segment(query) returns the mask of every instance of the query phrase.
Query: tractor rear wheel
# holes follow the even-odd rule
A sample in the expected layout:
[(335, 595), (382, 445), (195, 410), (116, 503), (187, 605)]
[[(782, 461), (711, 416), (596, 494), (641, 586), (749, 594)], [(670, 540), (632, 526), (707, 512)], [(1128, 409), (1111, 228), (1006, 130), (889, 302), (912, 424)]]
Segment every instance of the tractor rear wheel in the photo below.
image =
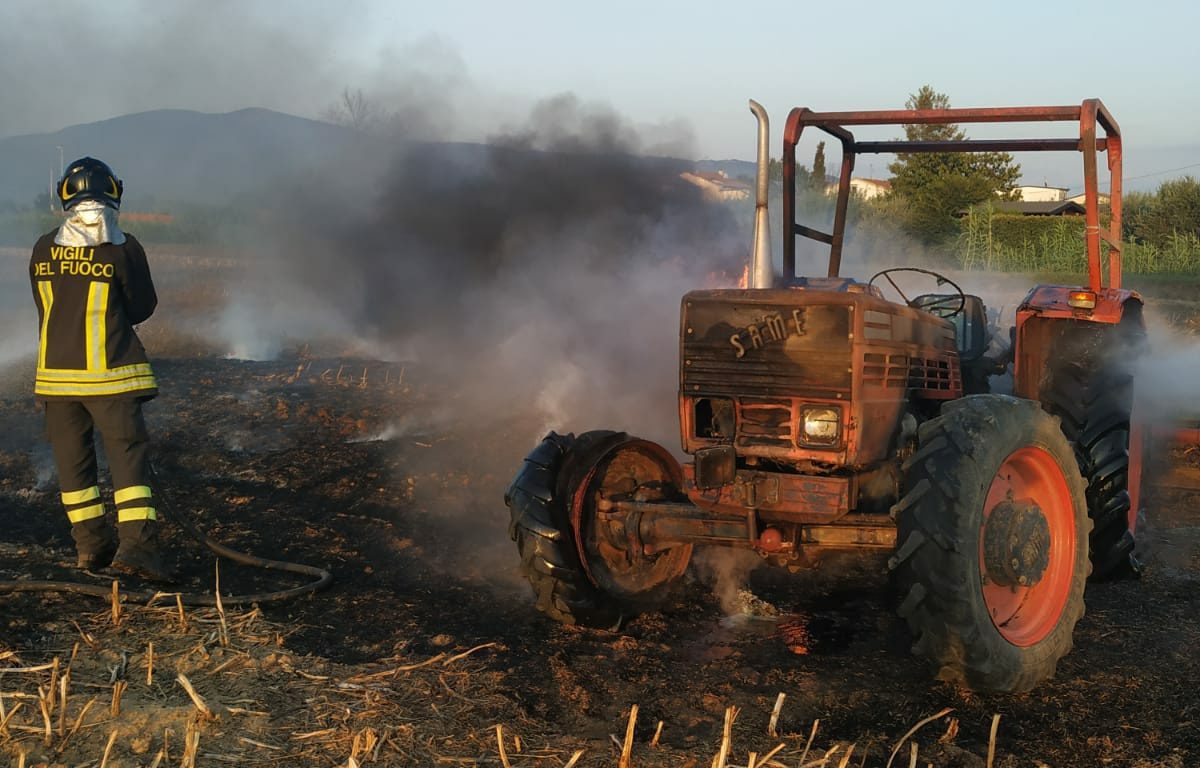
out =
[(618, 432), (594, 431), (578, 436), (550, 433), (529, 456), (504, 497), (511, 514), (510, 535), (518, 545), (524, 573), (533, 588), (538, 610), (563, 623), (614, 629), (622, 619), (658, 607), (685, 571), (693, 550), (689, 544), (646, 555), (638, 545), (637, 521), (616, 512), (601, 510), (601, 501), (620, 496), (644, 501), (681, 499), (682, 471), (673, 457), (659, 445)]
[(1024, 691), (1053, 675), (1059, 659), (1071, 649), (1073, 630), (1084, 610), (1083, 593), (1089, 569), (1087, 535), (1090, 528), (1082, 480), (1071, 448), (1057, 422), (1035, 402), (998, 395), (976, 395), (945, 404), (941, 415), (920, 426), (918, 451), (904, 464), (907, 492), (893, 510), (898, 526), (898, 549), (889, 563), (902, 590), (899, 611), (915, 636), (914, 653), (928, 660), (939, 678), (987, 691)]

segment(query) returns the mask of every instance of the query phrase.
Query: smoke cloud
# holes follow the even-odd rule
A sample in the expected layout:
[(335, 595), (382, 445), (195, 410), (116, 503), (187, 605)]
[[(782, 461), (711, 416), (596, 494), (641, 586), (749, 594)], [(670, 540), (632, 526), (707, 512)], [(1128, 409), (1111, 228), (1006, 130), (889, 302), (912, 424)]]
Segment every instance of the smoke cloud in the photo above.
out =
[[(506, 587), (518, 560), (506, 534), (502, 492), (527, 453), (547, 431), (624, 430), (669, 446), (678, 446), (678, 316), (683, 293), (740, 273), (749, 249), (748, 218), (729, 206), (711, 202), (679, 176), (685, 163), (645, 154), (648, 147), (687, 152), (688, 131), (671, 128), (644, 139), (641, 131), (606, 107), (584, 103), (568, 93), (538, 103), (523, 122), (497, 126), (484, 146), (414, 141), (407, 127), (433, 124), (446, 116), (408, 116), (363, 139), (366, 152), (345, 157), (313, 178), (289, 178), (279, 184), (292, 192), (265, 212), (219, 324), (230, 355), (271, 356), (290, 342), (334, 337), (345, 351), (409, 363), (433, 389), (437, 405), (387, 428), (378, 438), (420, 435), (431, 447), (406, 460), (406, 471), (416, 477), (413, 500), (426, 525), (450, 533), (439, 540), (463, 551), (445, 562), (470, 563), (478, 579)], [(450, 475), (470, 478), (470, 485), (449, 490), (441, 480)], [(462, 450), (463, 441), (486, 444), (487, 450)]]
[(1176, 425), (1183, 421), (1200, 421), (1200, 398), (1196, 382), (1200, 380), (1200, 338), (1186, 334), (1171, 325), (1156, 311), (1152, 302), (1147, 317), (1147, 342), (1143, 350), (1130, 350), (1138, 407), (1147, 423), (1168, 426)]
[(294, 336), (343, 328), (380, 355), (415, 360), (459, 388), (464, 412), (495, 413), (533, 406), (546, 416), (538, 428), (630, 427), (667, 440), (673, 428), (678, 305), (682, 292), (701, 285), (713, 271), (739, 272), (749, 242), (731, 209), (705, 201), (697, 190), (679, 179), (681, 162), (642, 156), (638, 132), (613, 112), (564, 95), (539, 104), (525, 124), (495, 135), (488, 145), (430, 144), (403, 140), (396, 152), (373, 167), (354, 167), (354, 175), (287, 186), (298, 191), (278, 209), (255, 249), (249, 278), (228, 309), (224, 324), (232, 352), (273, 350), (285, 333)]
[(29, 255), (27, 251), (15, 248), (0, 248), (0, 270), (6, 277), (0, 280), (0, 327), (5, 331), (0, 337), (0, 378), (8, 373), (7, 369), (15, 363), (33, 357), (36, 350), (37, 320), (30, 288), (26, 277)]

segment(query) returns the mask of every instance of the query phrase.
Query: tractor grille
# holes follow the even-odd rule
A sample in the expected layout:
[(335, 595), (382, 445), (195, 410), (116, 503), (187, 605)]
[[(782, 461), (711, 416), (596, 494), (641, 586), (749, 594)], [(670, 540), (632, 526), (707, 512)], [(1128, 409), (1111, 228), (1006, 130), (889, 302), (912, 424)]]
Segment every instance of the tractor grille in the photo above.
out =
[(737, 424), (737, 445), (741, 447), (760, 446), (772, 446), (795, 447), (795, 435), (793, 425), (791, 400), (764, 400), (744, 398), (739, 402)]
[(865, 353), (864, 358), (863, 385), (890, 388), (907, 388), (929, 392), (953, 392), (959, 385), (958, 367), (952, 365), (949, 357), (926, 358), (897, 354)]
[(909, 385), (912, 389), (930, 391), (951, 391), (961, 386), (958, 376), (957, 366), (952, 366), (948, 357), (936, 358), (915, 358), (910, 358), (909, 379)]
[(906, 354), (894, 354), (866, 353), (864, 357), (863, 380), (864, 385), (891, 388), (907, 388), (910, 375), (909, 358)]

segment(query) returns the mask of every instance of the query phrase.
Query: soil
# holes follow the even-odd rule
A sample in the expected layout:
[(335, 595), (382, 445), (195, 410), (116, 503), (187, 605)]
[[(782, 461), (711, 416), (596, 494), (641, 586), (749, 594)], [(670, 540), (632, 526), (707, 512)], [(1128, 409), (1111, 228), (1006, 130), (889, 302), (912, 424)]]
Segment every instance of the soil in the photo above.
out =
[[(1184, 766), (1200, 764), (1200, 660), (1200, 531), (1195, 490), (1154, 489), (1141, 549), (1148, 568), (1139, 581), (1090, 585), (1074, 645), (1053, 679), (1024, 695), (979, 695), (934, 680), (908, 651), (909, 637), (893, 611), (882, 563), (850, 559), (813, 574), (756, 568), (744, 580), (714, 579), (722, 558), (694, 571), (664, 610), (630, 620), (618, 633), (562, 627), (538, 615), (521, 577), (501, 495), (536, 436), (530, 415), (514, 411), (484, 421), (455, 419), (455, 383), (433, 378), (416, 365), (294, 351), (268, 363), (226, 359), (200, 347), (160, 340), (151, 346), (163, 394), (147, 407), (159, 475), (170, 492), (161, 536), (183, 591), (212, 591), (217, 562), (170, 520), (184, 515), (227, 545), (256, 554), (327, 567), (336, 575), (329, 590), (290, 602), (224, 612), (179, 610), (168, 596), (151, 608), (126, 604), (116, 622), (108, 603), (77, 594), (0, 596), (0, 704), (0, 746), (17, 765), (194, 765), (564, 765), (581, 749), (578, 766), (618, 765), (632, 705), (638, 705), (629, 766), (709, 766), (719, 752), (731, 706), (730, 766), (783, 745), (775, 764), (883, 765), (912, 726), (950, 709), (915, 732), (921, 765), (984, 766), (996, 715), (995, 766)], [(78, 574), (37, 409), (26, 391), (33, 372), (24, 364), (8, 368), (0, 385), (0, 510), (6, 525), (0, 552), (0, 579), (68, 579), (108, 586), (112, 574)], [(294, 586), (298, 580), (220, 562), (222, 594)], [(176, 677), (183, 672), (213, 714), (203, 715)], [(111, 714), (112, 687), (127, 682), (119, 715)], [(780, 693), (787, 694), (773, 736), (767, 726)], [(70, 666), (67, 704), (52, 695)], [(1166, 463), (1197, 463), (1195, 452), (1175, 451)], [(741, 614), (717, 596), (723, 591), (741, 599)], [(158, 658), (146, 683), (150, 641)], [(895, 762), (909, 764), (907, 743)], [(122, 588), (147, 586), (122, 577)]]

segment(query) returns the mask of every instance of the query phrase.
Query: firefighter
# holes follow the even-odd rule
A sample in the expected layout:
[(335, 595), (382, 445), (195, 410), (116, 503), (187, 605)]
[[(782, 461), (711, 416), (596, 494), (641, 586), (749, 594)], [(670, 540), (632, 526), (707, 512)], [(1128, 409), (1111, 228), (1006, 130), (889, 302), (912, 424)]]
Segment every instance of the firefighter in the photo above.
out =
[[(30, 277), (40, 324), (35, 396), (44, 406), (46, 430), (57, 465), (62, 501), (71, 524), (79, 569), (94, 570), (108, 567), (154, 580), (170, 581), (156, 543), (157, 504), (147, 473), (148, 437), (141, 404), (157, 395), (156, 380), (134, 327), (150, 317), (158, 302), (144, 250), (134, 237), (120, 230), (117, 218), (124, 186), (107, 164), (88, 156), (69, 164), (56, 189), (66, 216), (62, 226), (37, 240), (30, 262)], [(107, 521), (98, 483), (94, 430), (100, 431), (112, 477), (117, 523), (116, 541)]]

